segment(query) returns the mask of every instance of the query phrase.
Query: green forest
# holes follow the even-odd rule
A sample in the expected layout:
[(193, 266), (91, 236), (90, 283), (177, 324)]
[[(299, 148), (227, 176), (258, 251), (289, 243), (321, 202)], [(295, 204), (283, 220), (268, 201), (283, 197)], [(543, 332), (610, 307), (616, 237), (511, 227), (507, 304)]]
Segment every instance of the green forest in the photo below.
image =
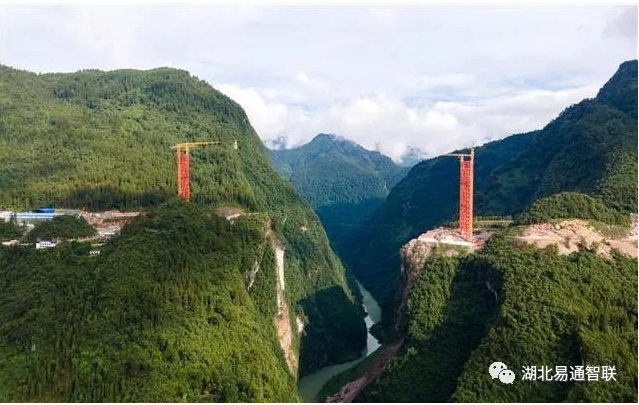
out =
[(1, 329), (0, 397), (6, 401), (130, 401), (134, 402), (195, 401), (296, 401), (295, 381), (283, 361), (271, 318), (263, 316), (243, 283), (243, 270), (259, 253), (262, 225), (257, 221), (246, 221), (234, 226), (194, 205), (174, 202), (126, 227), (121, 237), (104, 246), (98, 258), (89, 257), (87, 244), (69, 243), (59, 248), (40, 251), (28, 248), (1, 249), (0, 311)]
[(25, 240), (29, 242), (34, 242), (38, 240), (58, 239), (73, 239), (94, 236), (95, 232), (92, 226), (86, 222), (85, 218), (66, 215), (54, 217), (51, 221), (43, 221), (34, 226), (32, 230), (27, 233)]
[[(9, 364), (0, 380), (0, 398), (8, 401), (53, 400), (181, 400), (295, 400), (295, 376), (288, 371), (281, 352), (270, 343), (278, 338), (273, 328), (274, 260), (264, 243), (265, 234), (285, 245), (285, 298), (290, 306), (293, 326), (298, 317), (304, 325), (302, 333), (292, 327), (293, 349), (299, 359), (299, 375), (358, 356), (366, 340), (364, 320), (352, 282), (331, 249), (325, 232), (315, 213), (271, 167), (265, 149), (240, 106), (190, 73), (175, 69), (99, 71), (90, 70), (69, 74), (37, 74), (0, 66), (0, 208), (26, 210), (49, 205), (67, 208), (140, 210), (150, 213), (147, 221), (125, 228), (122, 235), (104, 246), (99, 258), (89, 258), (86, 245), (65, 244), (45, 252), (32, 252), (18, 248), (3, 248), (0, 278), (2, 323), (25, 329), (17, 336), (8, 325), (0, 335), (0, 363)], [(176, 203), (175, 156), (170, 146), (188, 140), (218, 140), (219, 146), (194, 149), (191, 154), (191, 208)], [(219, 207), (237, 207), (258, 224), (229, 231), (210, 215)], [(214, 327), (218, 315), (226, 322), (244, 320), (224, 333)], [(262, 269), (249, 291), (246, 279), (256, 260)], [(207, 296), (198, 284), (222, 283), (213, 295)], [(172, 331), (163, 328), (177, 316), (180, 320)], [(61, 277), (57, 284), (45, 277), (49, 271)], [(220, 368), (204, 367), (219, 355)], [(214, 300), (227, 309), (215, 316)], [(259, 261), (252, 244), (261, 239)], [(29, 341), (37, 336), (36, 351), (31, 353)], [(37, 233), (50, 236), (49, 225), (43, 226)], [(208, 353), (194, 352), (205, 341)], [(195, 227), (198, 220), (210, 226), (210, 230)], [(94, 302), (97, 308), (85, 309), (83, 302)], [(197, 357), (194, 368), (183, 366)], [(141, 280), (153, 282), (149, 287), (140, 286)], [(20, 373), (8, 372), (23, 363)], [(1, 231), (10, 232), (9, 223)]]
[[(514, 222), (501, 224), (483, 248), (471, 254), (461, 249), (435, 249), (420, 268), (415, 268), (400, 255), (399, 248), (423, 231), (440, 225), (451, 226), (457, 214), (457, 160), (444, 157), (426, 160), (415, 167), (395, 186), (370, 223), (363, 225), (349, 261), (358, 276), (377, 298), (385, 300), (382, 324), (375, 325), (376, 334), (390, 346), (399, 344), (400, 350), (383, 371), (356, 396), (358, 402), (637, 402), (637, 260), (614, 250), (608, 256), (598, 253), (598, 245), (584, 246), (569, 255), (561, 255), (555, 245), (540, 249), (520, 241), (517, 237), (527, 225), (581, 218), (608, 237), (627, 235), (637, 206), (637, 61), (625, 62), (594, 98), (571, 106), (542, 130), (516, 135), (477, 148), (475, 166), (476, 213), (483, 218), (513, 217)], [(615, 366), (616, 380), (592, 382), (521, 381), (524, 366)], [(334, 377), (325, 385), (324, 395), (334, 395), (345, 383), (362, 377), (367, 369), (359, 365)], [(493, 361), (505, 362), (517, 377), (512, 386), (492, 379), (487, 370)]]
[(540, 223), (555, 219), (570, 219), (574, 218), (599, 221), (607, 224), (616, 225), (629, 226), (629, 216), (607, 205), (598, 197), (592, 197), (581, 193), (569, 192), (563, 192), (546, 197), (541, 198), (533, 203), (526, 211), (519, 216), (518, 221), (524, 223)]
[[(637, 261), (613, 250), (609, 257), (598, 254), (595, 246), (560, 256), (556, 247), (537, 248), (518, 242), (517, 235), (530, 224), (578, 217), (607, 232), (625, 231), (637, 209), (637, 61), (624, 62), (594, 98), (572, 105), (541, 129), (488, 143), (475, 150), (475, 214), (485, 217), (512, 217), (515, 223), (499, 227), (482, 250), (453, 257), (435, 252), (422, 268), (401, 273), (400, 247), (424, 231), (456, 219), (458, 195), (458, 162), (444, 156), (423, 161), (409, 171), (384, 156), (334, 136), (321, 134), (307, 145), (292, 150), (267, 151), (240, 106), (202, 80), (178, 69), (84, 71), (68, 74), (36, 74), (0, 65), (0, 210), (29, 210), (42, 206), (96, 210), (118, 209), (144, 211), (94, 254), (92, 244), (69, 241), (95, 234), (85, 220), (67, 215), (37, 225), (28, 233), (12, 222), (0, 222), (0, 238), (28, 241), (53, 238), (62, 240), (55, 248), (39, 250), (26, 246), (0, 246), (0, 399), (9, 402), (53, 401), (64, 402), (295, 402), (297, 380), (323, 367), (358, 358), (366, 344), (366, 328), (355, 282), (332, 248), (383, 306), (384, 320), (373, 329), (389, 343), (402, 343), (398, 353), (381, 375), (359, 394), (357, 401), (386, 402), (561, 402), (637, 402)], [(520, 376), (524, 365), (615, 365), (617, 381), (592, 383), (518, 381), (510, 387), (492, 381), (486, 370), (492, 361), (504, 361)], [(170, 147), (181, 141), (214, 140), (220, 144), (191, 150), (191, 203), (176, 199), (175, 154)], [(291, 350), (300, 364), (292, 367), (278, 337), (278, 280), (274, 245), (284, 248), (284, 300), (289, 310)], [(405, 303), (396, 292), (406, 279), (412, 280)], [(231, 221), (222, 215), (231, 208), (240, 215)]]
[[(395, 358), (381, 377), (368, 387), (358, 399), (362, 401), (385, 402), (637, 402), (637, 260), (615, 253), (609, 260), (586, 248), (565, 257), (557, 254), (555, 246), (541, 249), (520, 244), (512, 238), (518, 228), (512, 228), (493, 236), (484, 249), (469, 256), (453, 258), (438, 254), (430, 258), (417, 275), (406, 304), (406, 335), (401, 354)], [(522, 366), (576, 365), (616, 366), (616, 381), (580, 382), (561, 382), (521, 381)], [(491, 379), (487, 369), (493, 361), (505, 362), (518, 378), (513, 385), (506, 385)]]
[(17, 239), (23, 236), (23, 231), (16, 223), (12, 221), (8, 221), (0, 220), (0, 240), (6, 240)]
[(331, 244), (340, 255), (346, 255), (350, 247), (350, 243), (362, 225), (370, 218), (386, 197), (394, 185), (408, 172), (408, 168), (396, 165), (391, 159), (376, 151), (370, 151), (350, 141), (335, 135), (319, 134), (306, 144), (293, 149), (269, 150), (271, 161), (276, 170), (285, 178), (289, 180), (301, 196), (307, 200), (317, 213), (328, 235)]

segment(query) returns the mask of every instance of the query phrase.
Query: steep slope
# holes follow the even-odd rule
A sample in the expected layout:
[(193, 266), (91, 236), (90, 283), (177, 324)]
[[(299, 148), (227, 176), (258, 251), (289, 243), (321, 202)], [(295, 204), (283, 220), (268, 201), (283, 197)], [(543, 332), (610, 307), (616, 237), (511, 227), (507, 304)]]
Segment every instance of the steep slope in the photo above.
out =
[[(637, 104), (637, 61), (630, 61), (622, 64), (611, 80), (605, 84), (596, 98), (583, 101), (568, 108), (541, 130), (512, 136), (499, 141), (488, 143), (476, 149), (475, 178), (475, 211), (477, 215), (509, 215), (521, 213), (536, 199), (566, 191), (581, 192), (600, 199), (609, 207), (625, 213), (635, 212), (637, 208), (637, 118), (631, 111)], [(399, 271), (399, 247), (425, 230), (456, 217), (458, 194), (458, 164), (453, 158), (439, 157), (419, 163), (393, 189), (370, 223), (362, 227), (355, 242), (352, 256), (346, 258), (359, 278), (378, 299), (385, 299), (395, 284)]]
[[(598, 254), (597, 247), (579, 250), (567, 255), (560, 255), (555, 245), (540, 249), (519, 242), (515, 236), (521, 231), (515, 227), (493, 236), (482, 251), (463, 257), (449, 257), (437, 252), (420, 265), (406, 256), (406, 277), (413, 280), (406, 304), (406, 326), (401, 354), (394, 359), (379, 379), (368, 386), (358, 399), (363, 401), (382, 402), (637, 402), (637, 259), (615, 252), (609, 256)], [(488, 366), (497, 361), (505, 363), (516, 375), (512, 386), (490, 378)], [(574, 370), (581, 366), (585, 376), (596, 373), (598, 381), (586, 380), (574, 381)], [(537, 367), (533, 380), (523, 380), (526, 366)], [(614, 379), (605, 380), (603, 366), (615, 368)], [(567, 379), (553, 379), (563, 365)], [(548, 373), (540, 373), (542, 365), (550, 368)]]
[(392, 188), (409, 169), (397, 165), (389, 158), (375, 151), (369, 151), (352, 142), (334, 135), (319, 134), (311, 142), (298, 148), (285, 150), (269, 150), (271, 161), (278, 172), (292, 183), (295, 188), (313, 207), (318, 214), (326, 230), (332, 245), (339, 251), (343, 251), (359, 226), (370, 217)]
[(98, 258), (89, 257), (89, 245), (73, 244), (43, 252), (28, 249), (1, 249), (0, 256), (2, 271), (0, 310), (1, 330), (0, 398), (6, 401), (130, 401), (137, 402), (178, 401), (296, 401), (295, 379), (289, 372), (280, 350), (272, 318), (276, 310), (275, 299), (260, 301), (255, 294), (270, 294), (266, 284), (247, 289), (243, 281), (244, 268), (259, 258), (265, 239), (262, 230), (265, 220), (247, 219), (232, 225), (197, 206), (179, 203), (163, 207), (127, 227), (120, 238), (104, 246)]
[[(185, 140), (220, 140), (220, 146), (193, 150), (191, 157), (192, 203), (212, 213), (216, 208), (233, 207), (243, 210), (247, 217), (264, 216), (270, 226), (262, 230), (283, 246), (286, 289), (282, 293), (290, 314), (290, 349), (299, 363), (299, 373), (303, 375), (321, 366), (357, 356), (365, 343), (365, 325), (340, 263), (332, 251), (318, 218), (289, 185), (270, 166), (265, 149), (239, 106), (204, 82), (183, 71), (167, 68), (144, 71), (125, 70), (109, 72), (86, 71), (70, 74), (34, 74), (1, 66), (0, 72), (0, 200), (2, 208), (27, 209), (42, 205), (50, 205), (94, 209), (120, 208), (149, 210), (175, 197), (175, 158), (170, 146)], [(269, 302), (277, 302), (276, 290), (269, 288), (254, 298), (260, 311)], [(256, 272), (254, 283), (275, 283), (275, 270)], [(216, 338), (216, 344), (247, 338), (243, 332)], [(243, 263), (240, 281), (254, 269), (255, 263)], [(141, 266), (139, 278), (151, 277), (152, 267)], [(273, 253), (265, 252), (266, 268), (274, 267)], [(181, 226), (174, 238), (187, 238), (189, 229)], [(174, 367), (175, 356), (153, 366)], [(210, 264), (224, 265), (225, 257), (217, 255)], [(139, 335), (134, 342), (143, 346), (150, 343)], [(4, 344), (12, 339), (8, 332), (0, 336)], [(256, 235), (247, 231), (240, 239), (249, 240)], [(196, 238), (188, 238), (194, 249), (201, 242)], [(255, 330), (256, 334), (271, 333), (277, 338), (276, 331)], [(138, 263), (123, 256), (123, 265)], [(185, 261), (186, 269), (197, 263)], [(280, 316), (271, 312), (262, 317)], [(232, 148), (237, 139), (239, 150)], [(142, 243), (138, 249), (148, 249)]]

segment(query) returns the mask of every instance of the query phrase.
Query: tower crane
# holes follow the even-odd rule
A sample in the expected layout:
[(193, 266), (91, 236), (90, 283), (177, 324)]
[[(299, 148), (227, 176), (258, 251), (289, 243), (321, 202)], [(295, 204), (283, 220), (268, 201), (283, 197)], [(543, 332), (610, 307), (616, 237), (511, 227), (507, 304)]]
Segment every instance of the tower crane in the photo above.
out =
[[(220, 145), (221, 141), (196, 141), (192, 142), (185, 142), (174, 145), (171, 149), (176, 150), (177, 166), (177, 178), (178, 196), (186, 201), (190, 201), (190, 189), (189, 185), (190, 167), (190, 149), (194, 147), (214, 145)], [(233, 144), (234, 149), (238, 149), (237, 139)]]
[(473, 182), (474, 172), (474, 148), (470, 148), (470, 153), (466, 154), (460, 153), (454, 153), (443, 155), (457, 157), (460, 164), (459, 199), (459, 231), (462, 236), (469, 241), (473, 241), (473, 200), (474, 186)]

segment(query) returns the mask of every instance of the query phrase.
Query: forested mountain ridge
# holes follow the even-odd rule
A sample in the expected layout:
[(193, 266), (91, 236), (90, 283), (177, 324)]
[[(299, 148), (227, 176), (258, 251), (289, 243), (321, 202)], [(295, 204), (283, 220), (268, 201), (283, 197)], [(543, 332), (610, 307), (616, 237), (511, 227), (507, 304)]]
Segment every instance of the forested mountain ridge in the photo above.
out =
[[(570, 254), (560, 254), (557, 245), (541, 249), (517, 240), (521, 229), (514, 227), (493, 235), (484, 248), (472, 254), (453, 257), (445, 251), (435, 252), (420, 266), (405, 255), (405, 280), (411, 280), (405, 304), (405, 318), (400, 329), (403, 347), (378, 379), (364, 389), (358, 400), (375, 402), (637, 402), (637, 259), (612, 251), (608, 256), (600, 254), (596, 246), (583, 247)], [(488, 372), (490, 364), (497, 361), (505, 363), (515, 374), (515, 380), (511, 386), (492, 379)], [(575, 371), (580, 368), (587, 374), (596, 374), (597, 380), (580, 380)], [(560, 367), (566, 367), (566, 380), (554, 377), (561, 373)], [(614, 368), (614, 379), (603, 372), (604, 368)], [(535, 367), (534, 377), (524, 374), (527, 367)], [(549, 377), (541, 376), (541, 367), (547, 367)]]
[(367, 220), (381, 203), (391, 189), (407, 172), (408, 168), (398, 166), (388, 157), (376, 151), (370, 151), (353, 142), (335, 135), (319, 134), (305, 145), (291, 149), (269, 150), (271, 161), (278, 172), (290, 181), (296, 189), (314, 208), (321, 220), (334, 247), (339, 251), (347, 250), (346, 246), (360, 225)]
[[(602, 201), (609, 207), (625, 214), (637, 211), (637, 118), (633, 111), (637, 104), (637, 60), (623, 63), (617, 72), (603, 87), (597, 96), (569, 107), (541, 130), (515, 135), (475, 148), (475, 214), (480, 215), (515, 215), (524, 211), (537, 199), (566, 191), (585, 193)], [(450, 157), (438, 157), (418, 163), (392, 190), (369, 224), (363, 227), (352, 245), (354, 250), (346, 259), (364, 285), (379, 299), (385, 299), (395, 284), (400, 269), (399, 247), (422, 232), (456, 217), (458, 196), (458, 162)]]
[[(65, 245), (46, 253), (4, 248), (0, 273), (0, 313), (3, 325), (20, 324), (30, 332), (19, 338), (5, 327), (0, 335), (0, 357), (4, 358), (0, 391), (4, 400), (178, 400), (177, 392), (191, 399), (247, 400), (295, 400), (294, 381), (283, 377), (289, 372), (281, 349), (269, 347), (268, 341), (278, 338), (265, 303), (276, 303), (274, 258), (267, 248), (260, 248), (258, 257), (250, 240), (263, 240), (267, 234), (284, 248), (285, 299), (290, 311), (290, 347), (299, 361), (299, 374), (358, 355), (365, 342), (365, 325), (339, 260), (331, 250), (320, 221), (294, 189), (271, 168), (266, 151), (239, 105), (187, 72), (166, 67), (147, 71), (125, 70), (106, 72), (91, 70), (68, 74), (35, 74), (2, 66), (0, 70), (0, 207), (26, 210), (46, 204), (89, 209), (140, 209), (150, 212), (149, 219), (132, 227), (135, 237), (125, 231), (119, 240), (107, 243), (106, 253), (90, 265)], [(184, 354), (167, 352), (169, 346), (161, 343), (150, 363), (135, 363), (149, 353), (133, 348), (155, 346), (158, 320), (157, 307), (174, 305), (176, 299), (187, 300), (182, 309), (195, 310), (186, 303), (197, 276), (208, 277), (207, 268), (179, 251), (190, 252), (209, 266), (212, 275), (224, 268), (218, 291), (201, 303), (204, 296), (194, 291), (198, 311), (192, 325), (187, 321), (177, 323), (172, 345), (181, 345), (187, 329), (195, 334), (194, 341), (211, 338), (210, 343), (227, 347), (231, 356), (240, 341), (255, 342), (266, 363), (245, 363), (247, 376), (267, 372), (272, 367), (284, 367), (273, 371), (273, 386), (268, 378), (255, 389), (252, 377), (231, 379), (214, 373), (209, 359), (201, 363), (201, 383), (186, 384), (187, 374), (179, 374), (163, 398), (153, 387), (162, 386), (161, 379), (144, 383), (143, 375), (179, 370)], [(71, 322), (72, 331), (61, 321), (34, 325), (33, 316), (52, 302), (71, 315), (80, 298), (65, 296), (64, 284), (71, 273), (86, 281), (85, 285), (69, 287), (106, 308), (118, 306), (124, 287), (136, 314), (133, 319), (109, 319), (115, 313), (98, 308)], [(100, 342), (100, 333), (89, 343), (102, 350), (100, 367), (87, 370), (78, 356), (92, 356), (85, 345), (74, 340), (79, 328), (92, 333), (110, 322), (125, 322), (127, 329), (118, 344), (123, 354), (135, 354), (137, 360), (109, 352), (107, 341)], [(174, 144), (191, 140), (220, 140), (219, 145), (191, 151), (191, 208), (174, 203), (176, 186)], [(224, 324), (229, 334), (219, 336), (217, 323), (198, 324), (208, 311), (216, 311), (215, 299), (226, 300), (230, 294), (232, 311), (247, 311), (247, 329), (233, 329), (234, 322)], [(106, 278), (99, 283), (118, 283), (107, 277), (134, 274), (140, 279), (154, 279), (151, 301), (142, 285), (137, 296), (123, 285), (117, 287), (118, 294), (102, 296), (96, 287), (95, 272)], [(230, 232), (209, 215), (218, 207), (236, 207), (246, 213), (246, 218), (262, 218), (255, 224)], [(223, 234), (231, 232), (228, 243), (237, 247), (233, 261), (216, 252), (217, 244), (226, 245), (205, 229), (188, 227), (200, 221)], [(36, 328), (44, 346), (70, 339), (67, 354), (44, 350), (29, 354), (31, 328)], [(61, 272), (60, 284), (31, 284), (29, 273), (21, 267), (30, 260), (33, 274), (45, 274), (50, 270)], [(118, 367), (126, 367), (127, 384), (112, 381), (91, 393), (86, 385), (106, 374), (114, 376)], [(51, 381), (52, 374), (70, 379), (71, 385), (59, 391), (57, 383), (26, 386), (27, 381)], [(142, 236), (167, 231), (180, 247), (172, 250), (170, 241)], [(58, 342), (46, 342), (46, 336), (66, 336)], [(162, 263), (163, 275), (147, 263)], [(213, 239), (212, 246), (198, 246), (205, 238)], [(172, 273), (176, 286), (162, 282)], [(36, 301), (24, 301), (28, 290), (29, 298), (42, 297)], [(16, 283), (26, 283), (24, 289), (16, 290)], [(7, 373), (16, 367), (22, 367), (20, 373)], [(250, 287), (248, 278), (251, 273), (255, 278)], [(55, 362), (53, 370), (42, 365)], [(237, 139), (239, 150), (232, 148)]]

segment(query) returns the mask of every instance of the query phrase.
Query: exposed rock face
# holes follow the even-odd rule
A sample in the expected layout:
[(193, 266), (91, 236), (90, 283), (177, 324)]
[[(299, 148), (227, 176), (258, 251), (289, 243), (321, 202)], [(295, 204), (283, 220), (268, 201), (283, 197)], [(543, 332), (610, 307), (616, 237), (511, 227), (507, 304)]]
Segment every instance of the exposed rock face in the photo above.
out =
[(298, 369), (298, 359), (293, 346), (293, 334), (290, 310), (285, 295), (285, 291), (284, 256), (285, 250), (284, 246), (280, 241), (274, 240), (272, 245), (275, 253), (276, 271), (277, 281), (276, 279), (277, 297), (277, 313), (275, 319), (275, 323), (277, 330), (280, 345), (284, 353), (287, 364), (293, 375), (297, 375)]
[(232, 223), (238, 218), (245, 214), (245, 213), (242, 209), (234, 207), (217, 207), (214, 212), (217, 216), (223, 217), (227, 220)]
[(401, 248), (401, 253), (403, 268), (413, 271), (419, 271), (435, 250), (448, 256), (456, 256), (465, 251), (470, 252), (477, 249), (478, 245), (463, 238), (456, 231), (446, 228), (438, 228), (436, 229), (427, 231), (416, 238), (410, 241)]
[(556, 245), (559, 254), (566, 255), (578, 251), (581, 247), (594, 248), (598, 254), (609, 257), (613, 248), (631, 257), (637, 257), (637, 239), (636, 220), (633, 220), (633, 229), (626, 235), (616, 238), (609, 238), (583, 220), (567, 220), (556, 223), (544, 223), (531, 225), (524, 230), (518, 239), (541, 248), (551, 245)]
[(255, 281), (256, 276), (260, 269), (260, 265), (259, 265), (258, 261), (255, 261), (251, 269), (247, 274), (246, 272), (246, 277), (248, 284), (248, 289), (251, 289)]
[(400, 250), (401, 264), (401, 278), (397, 291), (397, 302), (395, 332), (399, 336), (403, 329), (405, 304), (413, 284), (429, 257), (436, 252), (450, 257), (471, 253), (482, 248), (486, 241), (492, 236), (493, 232), (489, 231), (483, 231), (474, 237), (472, 242), (465, 239), (454, 229), (440, 227), (426, 232), (405, 244)]

